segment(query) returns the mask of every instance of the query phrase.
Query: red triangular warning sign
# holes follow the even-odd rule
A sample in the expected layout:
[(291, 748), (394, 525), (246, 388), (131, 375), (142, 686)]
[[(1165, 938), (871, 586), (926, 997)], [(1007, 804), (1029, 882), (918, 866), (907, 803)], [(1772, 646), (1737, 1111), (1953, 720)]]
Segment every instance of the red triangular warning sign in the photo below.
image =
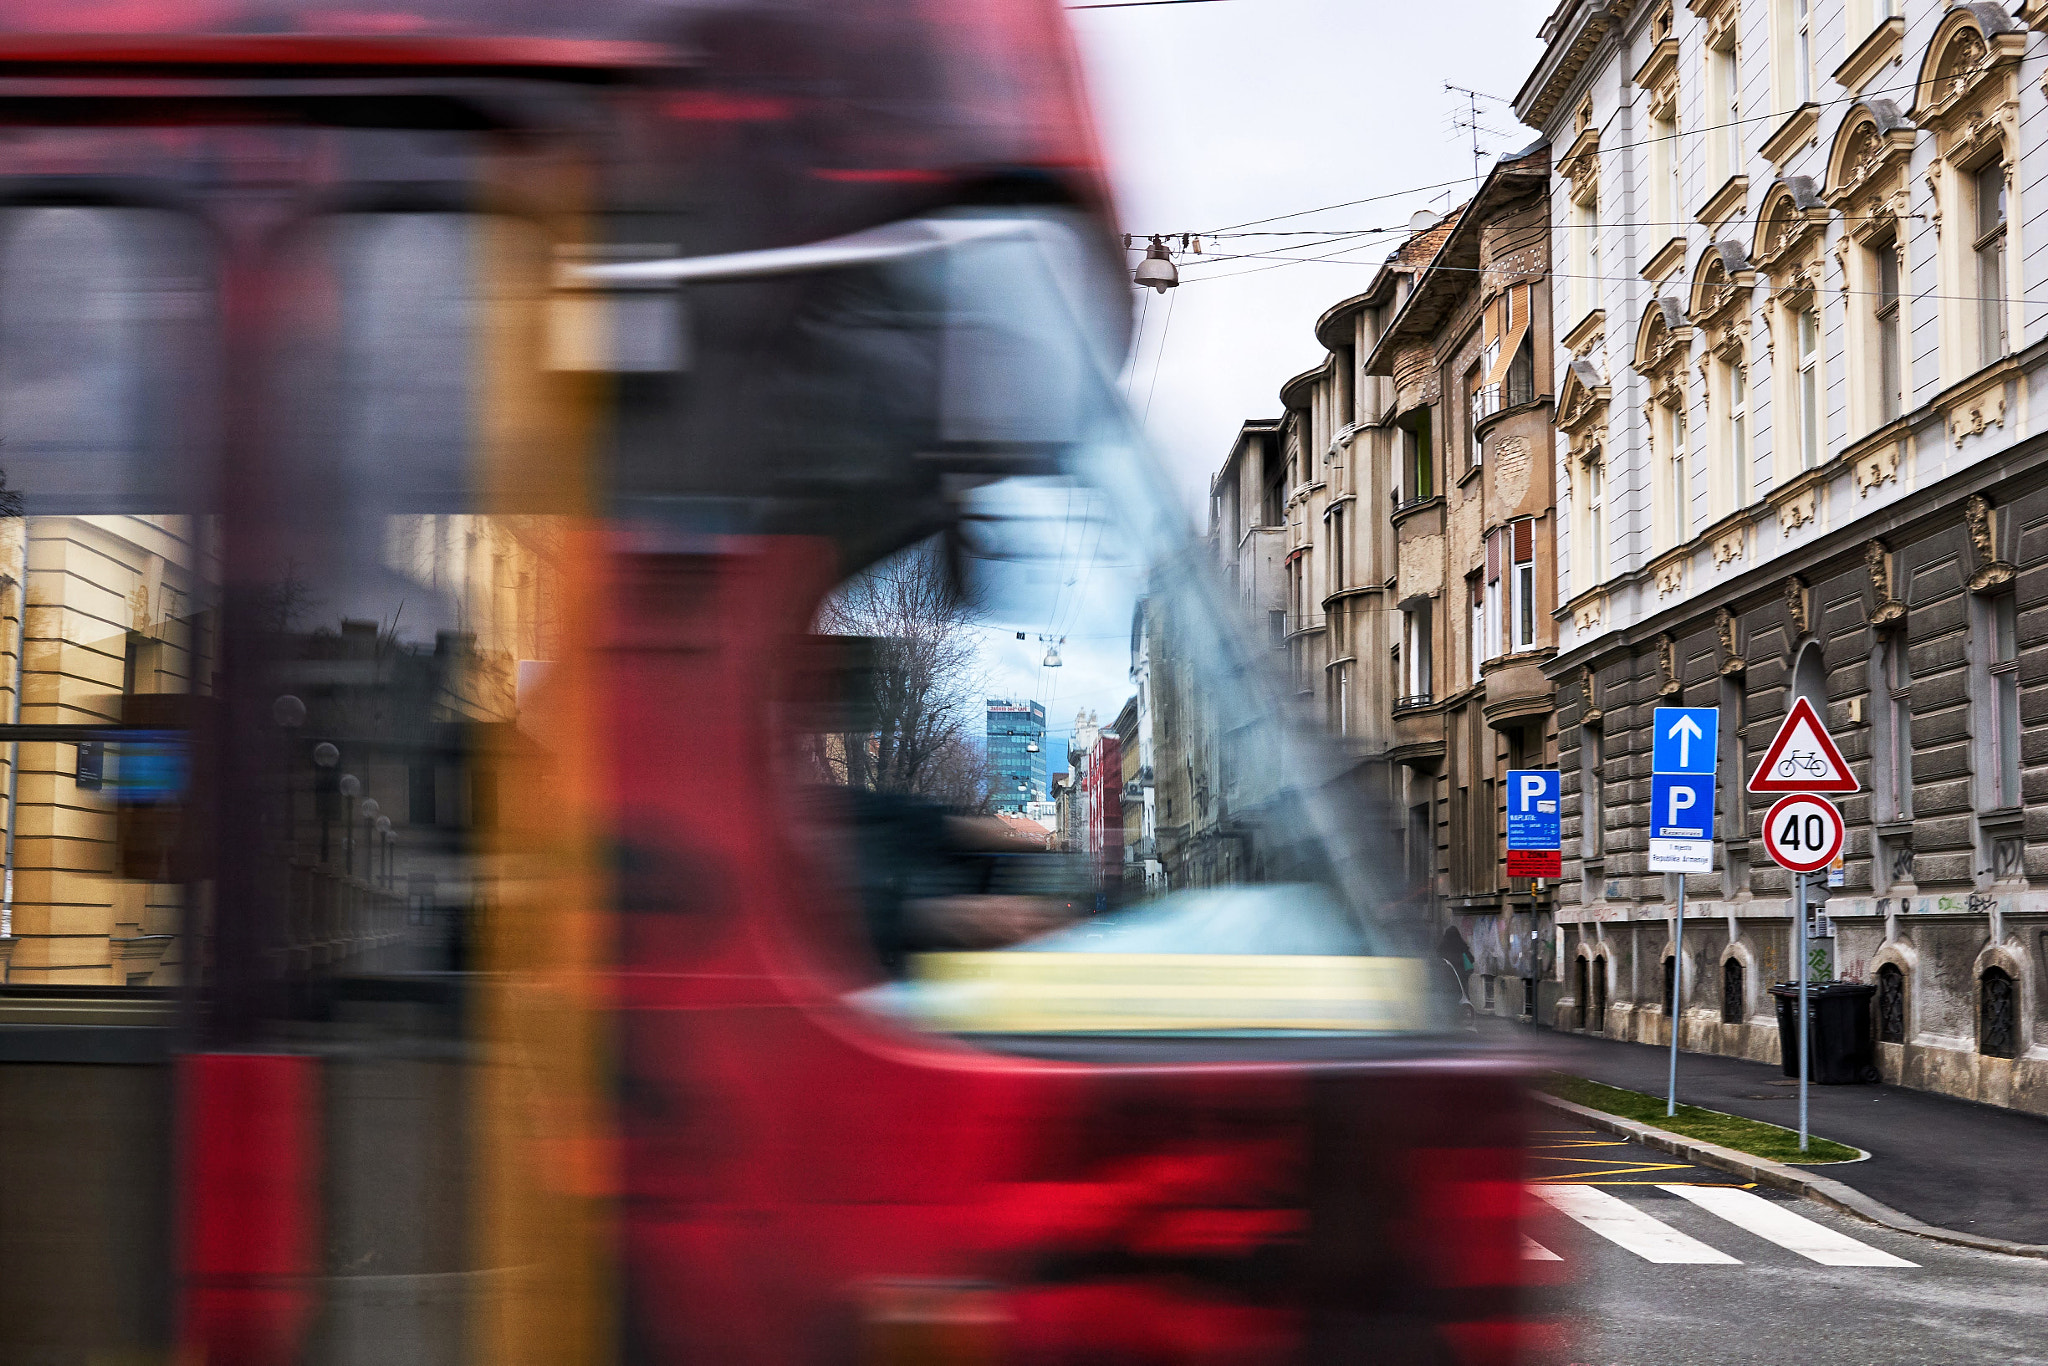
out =
[(1845, 793), (1858, 791), (1860, 786), (1809, 699), (1797, 696), (1746, 787), (1749, 792), (1760, 794), (1800, 792)]

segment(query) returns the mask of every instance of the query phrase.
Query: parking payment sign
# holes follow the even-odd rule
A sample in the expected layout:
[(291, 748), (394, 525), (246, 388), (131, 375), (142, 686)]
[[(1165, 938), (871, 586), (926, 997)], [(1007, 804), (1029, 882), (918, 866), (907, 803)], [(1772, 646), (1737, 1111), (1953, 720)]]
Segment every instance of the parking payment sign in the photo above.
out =
[(1511, 877), (1561, 877), (1561, 786), (1559, 770), (1509, 770), (1508, 777), (1506, 874)]
[(1652, 803), (1649, 845), (1649, 870), (1657, 872), (1712, 872), (1712, 846), (1715, 818), (1715, 778), (1711, 775), (1656, 774), (1652, 776)]

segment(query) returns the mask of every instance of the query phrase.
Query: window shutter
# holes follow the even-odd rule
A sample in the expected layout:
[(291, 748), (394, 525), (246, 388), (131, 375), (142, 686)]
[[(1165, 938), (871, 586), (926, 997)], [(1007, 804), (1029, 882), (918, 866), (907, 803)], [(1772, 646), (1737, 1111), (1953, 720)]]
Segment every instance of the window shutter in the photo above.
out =
[(1515, 563), (1525, 563), (1533, 560), (1533, 519), (1521, 519), (1512, 523), (1513, 533), (1513, 555)]
[(1488, 583), (1496, 581), (1501, 577), (1500, 532), (1488, 533), (1486, 540), (1486, 575)]

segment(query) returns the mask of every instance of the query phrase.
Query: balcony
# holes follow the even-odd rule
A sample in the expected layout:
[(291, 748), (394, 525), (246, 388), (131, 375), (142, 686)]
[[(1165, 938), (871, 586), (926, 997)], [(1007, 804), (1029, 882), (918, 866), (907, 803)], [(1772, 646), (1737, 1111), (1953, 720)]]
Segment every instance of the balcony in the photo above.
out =
[(1442, 759), (1446, 751), (1444, 717), (1432, 696), (1419, 694), (1397, 697), (1393, 709), (1390, 743), (1386, 756), (1391, 762), (1415, 764), (1426, 768)]

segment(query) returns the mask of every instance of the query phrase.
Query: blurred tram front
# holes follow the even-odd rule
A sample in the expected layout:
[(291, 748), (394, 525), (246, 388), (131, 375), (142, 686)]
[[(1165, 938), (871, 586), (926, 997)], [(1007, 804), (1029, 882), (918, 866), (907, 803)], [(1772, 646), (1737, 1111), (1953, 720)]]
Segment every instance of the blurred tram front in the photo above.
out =
[[(1508, 1362), (1546, 1359), (1564, 1324), (1560, 1264), (1522, 1258), (1539, 1218), (1521, 1185), (1529, 1121), (1513, 1068), (1456, 1032), (1427, 983), (1428, 929), (1393, 884), (1367, 777), (1291, 715), (1117, 401), (1129, 298), (1062, 15), (1045, 0), (411, 2), (372, 11), (263, 0), (97, 6), (0, 0), (0, 757), (5, 757), (5, 989), (0, 991), (0, 1359), (60, 1363), (881, 1363)], [(986, 701), (1029, 695), (1050, 718), (1023, 771), (997, 774), (981, 739)], [(1030, 824), (1071, 757), (1058, 837)]]

